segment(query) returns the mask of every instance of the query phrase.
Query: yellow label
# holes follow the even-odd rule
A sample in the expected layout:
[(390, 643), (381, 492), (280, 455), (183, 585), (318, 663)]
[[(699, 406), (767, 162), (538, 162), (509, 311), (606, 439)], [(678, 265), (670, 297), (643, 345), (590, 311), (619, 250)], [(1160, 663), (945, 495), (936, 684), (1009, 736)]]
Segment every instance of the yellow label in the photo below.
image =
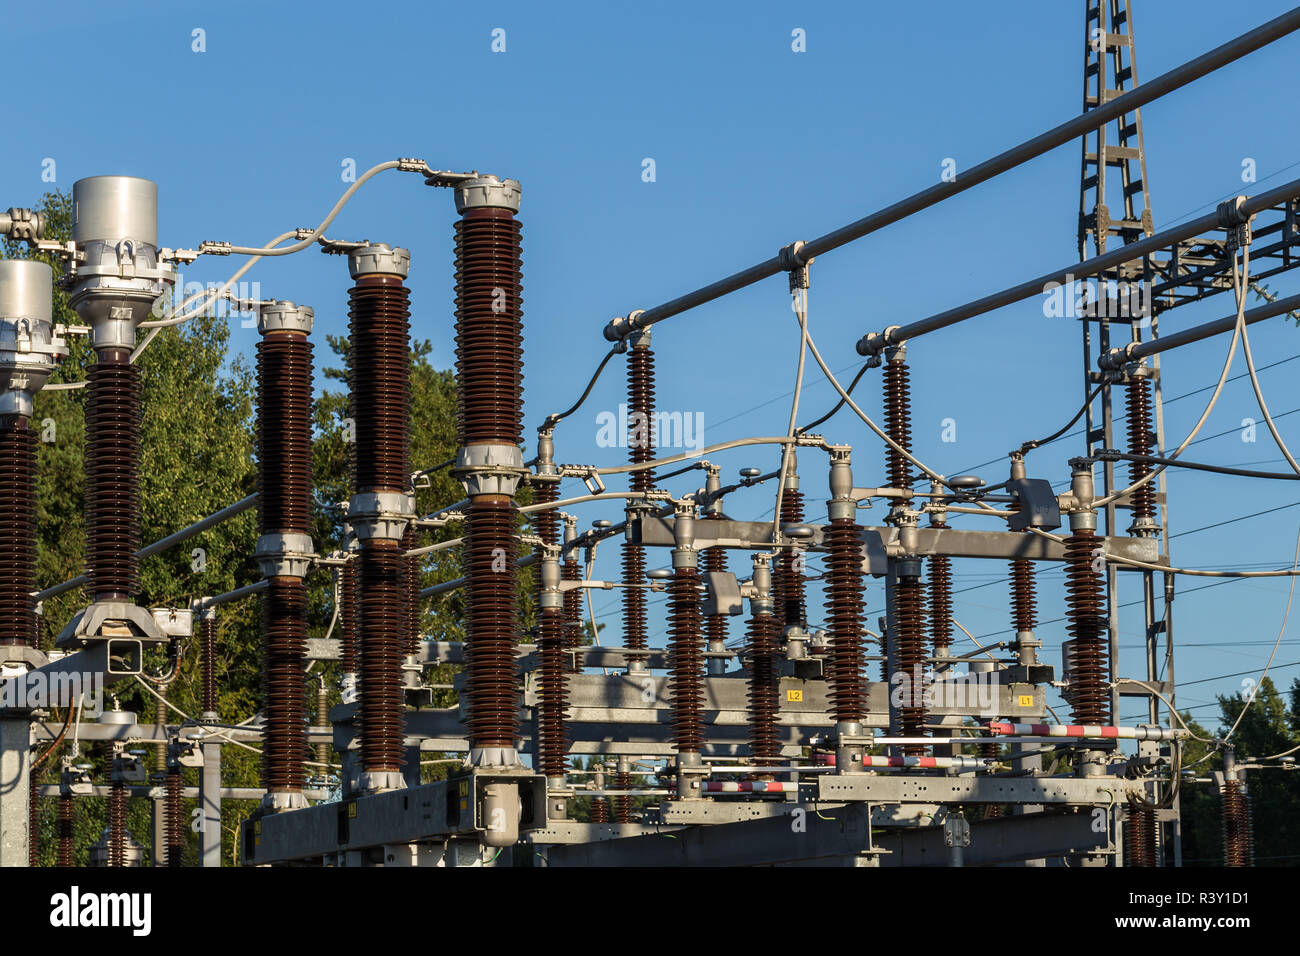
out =
[(256, 820), (254, 826), (254, 831), (255, 835), (261, 835), (261, 820)]
[(789, 702), (803, 702), (803, 691), (791, 689), (787, 691), (786, 697)]
[(467, 796), (469, 792), (469, 780), (461, 780), (459, 783), (459, 795), (463, 796)]
[(1034, 696), (1031, 694), (1022, 694), (1018, 696), (1018, 705), (1022, 707), (1032, 707), (1035, 702)]
[(357, 817), (357, 804), (354, 802), (350, 802), (348, 805), (348, 818), (353, 819)]

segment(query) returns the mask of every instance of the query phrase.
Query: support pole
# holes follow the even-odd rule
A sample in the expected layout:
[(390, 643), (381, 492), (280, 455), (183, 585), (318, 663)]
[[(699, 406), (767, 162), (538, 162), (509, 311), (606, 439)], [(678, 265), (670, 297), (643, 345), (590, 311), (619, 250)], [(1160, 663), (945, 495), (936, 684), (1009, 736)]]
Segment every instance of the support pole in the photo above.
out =
[(0, 867), (26, 867), (29, 863), (29, 842), (30, 756), (30, 722), (26, 715), (17, 716), (8, 714), (0, 718)]

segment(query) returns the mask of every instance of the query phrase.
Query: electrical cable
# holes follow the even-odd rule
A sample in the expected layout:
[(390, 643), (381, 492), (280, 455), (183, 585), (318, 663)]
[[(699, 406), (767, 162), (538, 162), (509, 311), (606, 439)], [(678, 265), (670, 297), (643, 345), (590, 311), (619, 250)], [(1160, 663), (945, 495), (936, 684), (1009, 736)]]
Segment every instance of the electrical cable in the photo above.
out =
[(1245, 325), (1241, 317), (1241, 310), (1244, 306), (1247, 279), (1249, 272), (1249, 244), (1243, 247), (1243, 259), (1240, 270), (1235, 255), (1232, 261), (1232, 275), (1235, 293), (1239, 301), (1239, 323), (1241, 330), (1243, 352), (1252, 387), (1258, 406), (1270, 433), (1278, 447), (1297, 476), (1300, 477), (1300, 465), (1292, 455), (1280, 435), (1269, 411), (1260, 387)]
[[(834, 416), (845, 405), (845, 401), (842, 397), (831, 410), (819, 418), (795, 430), (795, 434), (804, 435), (813, 428), (824, 423)], [(871, 365), (869, 361), (861, 366), (845, 391), (850, 395)]]
[(1132, 454), (1109, 450), (1100, 458), (1107, 461), (1112, 460), (1130, 461), (1178, 467), (1233, 476), (1277, 480), (1300, 480), (1300, 471), (1291, 473), (1269, 472), (1192, 462), (1157, 456)]
[[(792, 303), (801, 332), (795, 384), (787, 431), (788, 439), (795, 439), (797, 418), (803, 386), (805, 365), (809, 339), (808, 334), (808, 290), (804, 288), (795, 288), (792, 294)], [(793, 447), (787, 443), (782, 449), (781, 472), (773, 514), (772, 533), (772, 540), (777, 541), (780, 535), (780, 523), (782, 499), (786, 490)]]
[(613, 356), (622, 350), (621, 342), (612, 347), (599, 364), (579, 399), (566, 411), (549, 415), (540, 428), (544, 429), (552, 427), (578, 410), (588, 397), (606, 366)]
[[(1245, 324), (1245, 295), (1239, 288), (1237, 294), (1237, 320), (1223, 369), (1210, 399), (1195, 426), (1179, 446), (1168, 457), (1176, 460), (1188, 446), (1207, 421), (1221, 394), (1236, 353), (1238, 342), (1244, 334)], [(1099, 509), (1148, 483), (1163, 472), (1167, 466), (1158, 466), (1128, 487), (1092, 501), (1089, 508)], [(1245, 266), (1242, 272), (1243, 278), (1248, 278), (1248, 269), (1249, 261), (1247, 252)]]
[[(1024, 442), (1019, 448), (1019, 452), (1022, 456), (1032, 450), (1055, 441), (1059, 438), (1083, 416), (1104, 386), (1102, 383), (1093, 388), (1078, 411), (1069, 422), (1057, 431), (1042, 439)], [(987, 464), (994, 463), (1001, 459), (995, 459)]]

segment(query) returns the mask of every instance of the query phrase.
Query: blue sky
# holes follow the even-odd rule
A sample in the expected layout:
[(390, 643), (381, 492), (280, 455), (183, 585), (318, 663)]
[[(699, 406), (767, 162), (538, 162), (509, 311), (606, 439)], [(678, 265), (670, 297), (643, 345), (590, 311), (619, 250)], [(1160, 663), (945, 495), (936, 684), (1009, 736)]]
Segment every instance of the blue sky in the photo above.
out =
[[(253, 246), (296, 226), (314, 226), (342, 190), (341, 167), (417, 155), (439, 168), (487, 170), (521, 180), (523, 193), (527, 435), (547, 413), (568, 406), (607, 347), (599, 332), (609, 317), (660, 303), (935, 183), (947, 157), (964, 169), (1079, 112), (1082, 97), (1083, 5), (1076, 2), (934, 3), (492, 4), (393, 3), (371, 10), (345, 3), (74, 3), (12, 6), (4, 11), (10, 78), (0, 205), (32, 205), (44, 190), (43, 161), (53, 159), (60, 189), (85, 176), (120, 172), (159, 181), (162, 243), (190, 249), (210, 238)], [(813, 266), (810, 329), (832, 368), (851, 376), (861, 333), (922, 317), (1074, 260), (1080, 149), (1073, 143), (911, 219), (823, 257)], [(915, 453), (938, 470), (953, 475), (1063, 425), (1082, 399), (1077, 326), (1028, 301), (912, 343)], [(1277, 107), (1295, 100), (1296, 35), (1155, 102), (1143, 112), (1155, 224), (1164, 227), (1227, 195), (1266, 188), (1296, 176), (1300, 137)], [(661, 408), (704, 413), (707, 443), (784, 429), (798, 337), (781, 277), (656, 326)], [(1232, 692), (1267, 659), (1287, 602), (1285, 580), (1248, 581), (1193, 591), (1213, 581), (1184, 579), (1176, 608), (1180, 704), (1209, 719), (1214, 693)], [(1296, 502), (1292, 485), (1181, 472), (1170, 477), (1175, 562), (1188, 567), (1278, 567), (1292, 559), (1300, 508), (1231, 520)], [(365, 187), (329, 232), (409, 247), (416, 334), (433, 341), (435, 363), (452, 364), (452, 197), (392, 171)], [(1134, 0), (1139, 76), (1148, 79), (1285, 11), (1288, 3)], [(255, 267), (262, 294), (313, 304), (321, 335), (346, 329), (346, 264), (311, 251)], [(1286, 468), (1262, 427), (1254, 444), (1240, 440), (1241, 419), (1257, 415), (1247, 382), (1230, 384), (1203, 435), (1232, 432), (1194, 446), (1197, 460)], [(561, 461), (613, 464), (622, 452), (595, 447), (597, 413), (615, 409), (625, 392), (620, 360), (556, 439)], [(1171, 398), (1214, 382), (1227, 342), (1219, 338), (1166, 355), (1164, 387)], [(1004, 585), (958, 594), (956, 618), (979, 637), (1007, 627)], [(849, 414), (823, 427), (829, 439), (854, 444), (859, 485), (884, 478), (880, 444)], [(1279, 319), (1251, 330), (1260, 365), (1300, 355), (1300, 329)], [(1292, 363), (1261, 373), (1274, 413), (1300, 407)], [(1078, 440), (1035, 453), (1030, 474), (1061, 481)], [(1201, 412), (1205, 392), (1167, 407), (1167, 432), (1174, 446)], [(1168, 315), (1166, 332), (1229, 313), (1224, 296)], [(1125, 675), (1139, 676), (1140, 608), (1122, 618)], [(829, 408), (832, 392), (810, 362), (802, 421)], [(824, 463), (806, 453), (801, 468), (814, 516), (826, 496)], [(957, 588), (999, 580), (1002, 565), (968, 560), (957, 565)], [(729, 502), (731, 516), (757, 519), (772, 508), (766, 489)], [(1060, 572), (1042, 576), (1042, 618), (1060, 617)], [(238, 262), (200, 258), (186, 279), (223, 280)], [(745, 465), (773, 466), (774, 451), (718, 455), (728, 474)], [(618, 595), (600, 591), (594, 599), (608, 636), (618, 634)], [(879, 373), (869, 373), (859, 391), (868, 414), (879, 412)], [(1057, 662), (1064, 624), (1044, 624), (1045, 659)], [(1276, 662), (1300, 661), (1300, 640), (1287, 637)], [(608, 544), (598, 574), (614, 576), (616, 547)], [(1245, 157), (1255, 160), (1260, 184), (1240, 182)], [(251, 351), (256, 332), (236, 328), (234, 346)], [(807, 52), (791, 51), (793, 29), (806, 31)], [(506, 52), (491, 52), (493, 29), (505, 29)], [(940, 440), (945, 418), (956, 420), (956, 442)], [(1280, 420), (1285, 438), (1300, 435), (1294, 415)], [(873, 622), (882, 600), (874, 582), (868, 598)], [(643, 159), (655, 160), (655, 182), (642, 181)], [(1296, 280), (1282, 276), (1274, 291), (1294, 293)], [(992, 483), (1006, 477), (1001, 464), (983, 470)], [(1286, 686), (1300, 666), (1276, 672)], [(582, 519), (619, 515), (591, 508)], [(201, 28), (207, 51), (191, 49)]]

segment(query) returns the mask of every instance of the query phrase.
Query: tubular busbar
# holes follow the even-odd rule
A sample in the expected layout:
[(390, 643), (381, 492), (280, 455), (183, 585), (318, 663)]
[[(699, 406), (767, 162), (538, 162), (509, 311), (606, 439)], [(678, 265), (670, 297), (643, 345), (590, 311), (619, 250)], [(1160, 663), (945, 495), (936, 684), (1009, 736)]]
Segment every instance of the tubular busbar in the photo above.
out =
[[(896, 203), (805, 244), (800, 251), (804, 260), (823, 254), (919, 212), (1097, 128), (1299, 29), (1300, 11), (1300, 6), (1250, 31), (1103, 104), (961, 173), (954, 181), (938, 183)], [(784, 271), (791, 266), (779, 255), (706, 286), (631, 317), (606, 324), (604, 338), (612, 341)]]

